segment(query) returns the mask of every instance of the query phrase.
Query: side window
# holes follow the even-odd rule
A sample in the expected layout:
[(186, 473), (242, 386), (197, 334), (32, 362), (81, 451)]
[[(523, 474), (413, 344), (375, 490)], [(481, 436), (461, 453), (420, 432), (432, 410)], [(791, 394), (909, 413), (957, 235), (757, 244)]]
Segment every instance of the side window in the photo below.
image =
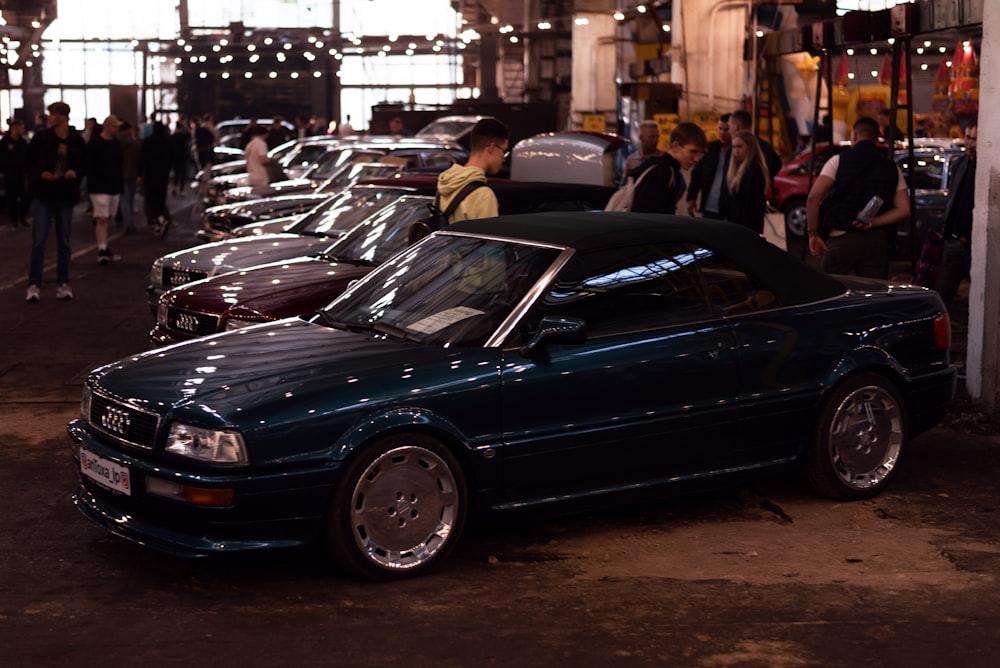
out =
[(907, 170), (908, 162), (905, 158), (900, 161), (900, 167), (904, 172), (909, 186), (917, 190), (938, 190), (942, 188), (942, 180), (944, 165), (944, 158), (940, 156), (915, 156), (913, 170)]
[(683, 244), (663, 244), (638, 246), (597, 251), (576, 256), (570, 260), (550, 287), (526, 316), (527, 330), (534, 330), (544, 316), (572, 317), (586, 321), (590, 337), (610, 335), (708, 319), (713, 315), (699, 268), (699, 253), (708, 252)]
[(706, 290), (714, 313), (727, 316), (732, 316), (764, 310), (780, 306), (773, 292), (761, 286), (737, 265), (729, 260), (704, 249), (700, 256), (700, 263), (706, 286)]

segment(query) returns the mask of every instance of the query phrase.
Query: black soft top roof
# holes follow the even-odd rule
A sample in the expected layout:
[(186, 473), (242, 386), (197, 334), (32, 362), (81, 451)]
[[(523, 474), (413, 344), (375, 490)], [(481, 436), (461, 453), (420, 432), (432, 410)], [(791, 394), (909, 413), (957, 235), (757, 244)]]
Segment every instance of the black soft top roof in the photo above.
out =
[(449, 226), (448, 231), (498, 236), (571, 248), (579, 252), (660, 242), (689, 242), (705, 246), (739, 263), (777, 295), (782, 304), (789, 305), (825, 299), (844, 293), (847, 287), (838, 280), (798, 260), (745, 227), (732, 223), (696, 218), (658, 214), (598, 212), (561, 212), (514, 215), (478, 220), (462, 221)]

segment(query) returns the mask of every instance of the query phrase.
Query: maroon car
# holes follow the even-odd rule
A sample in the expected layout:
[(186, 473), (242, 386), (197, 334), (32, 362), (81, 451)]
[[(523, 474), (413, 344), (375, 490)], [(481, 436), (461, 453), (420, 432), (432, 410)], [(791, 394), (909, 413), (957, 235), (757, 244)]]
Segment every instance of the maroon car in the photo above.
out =
[[(311, 313), (325, 306), (343, 292), (347, 286), (407, 246), (409, 230), (413, 222), (427, 215), (433, 197), (407, 195), (368, 218), (317, 255), (273, 262), (196, 281), (167, 291), (161, 296), (157, 306), (156, 324), (150, 334), (152, 346), (156, 347), (188, 339), (283, 318)], [(501, 214), (553, 211), (583, 211), (603, 208), (614, 188), (589, 185), (502, 181), (489, 183), (497, 196)]]

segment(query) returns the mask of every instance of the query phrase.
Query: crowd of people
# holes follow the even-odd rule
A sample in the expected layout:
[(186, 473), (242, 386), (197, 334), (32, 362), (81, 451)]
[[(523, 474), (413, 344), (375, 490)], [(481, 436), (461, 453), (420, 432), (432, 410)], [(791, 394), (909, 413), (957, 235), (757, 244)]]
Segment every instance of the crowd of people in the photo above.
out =
[[(679, 123), (670, 134), (668, 152), (659, 151), (659, 130), (655, 121), (643, 121), (639, 127), (637, 150), (627, 157), (622, 182), (631, 179), (635, 188), (632, 211), (674, 213), (685, 199), (684, 214), (739, 223), (763, 235), (770, 188), (782, 162), (771, 145), (751, 131), (751, 116), (744, 110), (720, 115), (715, 139), (709, 143), (703, 130), (693, 123)], [(904, 136), (890, 120), (886, 109), (877, 118), (861, 117), (852, 128), (850, 147), (827, 161), (812, 186), (807, 199), (808, 248), (825, 272), (884, 279), (888, 277), (890, 244), (899, 223), (911, 215), (908, 189), (903, 173), (884, 146), (886, 139)], [(950, 306), (960, 283), (969, 278), (973, 187), (976, 152), (976, 123), (973, 119), (965, 128), (965, 154), (956, 166), (948, 196), (942, 246), (936, 250), (940, 272), (926, 285), (936, 288)], [(685, 182), (682, 171), (690, 174), (690, 183)]]
[[(83, 194), (92, 215), (98, 264), (109, 264), (121, 259), (108, 245), (110, 222), (116, 219), (126, 234), (136, 229), (135, 197), (142, 191), (145, 222), (161, 235), (170, 223), (167, 193), (181, 194), (195, 169), (211, 167), (218, 138), (213, 117), (207, 114), (193, 123), (180, 118), (172, 130), (152, 116), (137, 127), (111, 114), (100, 123), (88, 118), (81, 133), (69, 125), (70, 106), (56, 101), (29, 140), (23, 120), (12, 120), (0, 141), (0, 172), (4, 177), (7, 220), (12, 227), (33, 227), (26, 300), (39, 301), (45, 246), (51, 229), (57, 236), (56, 298), (73, 299), (69, 273), (69, 233), (73, 210)], [(771, 183), (783, 163), (772, 146), (752, 132), (752, 119), (745, 110), (719, 116), (717, 138), (710, 142), (701, 126), (690, 122), (679, 122), (671, 131), (666, 151), (660, 150), (660, 132), (656, 121), (640, 123), (637, 150), (627, 157), (621, 183), (633, 180), (632, 211), (692, 215), (735, 222), (763, 235)], [(853, 125), (850, 148), (828, 160), (814, 182), (807, 201), (808, 246), (826, 272), (887, 278), (890, 233), (910, 212), (907, 184), (897, 164), (876, 144), (883, 135), (898, 132), (882, 119), (863, 117)], [(966, 129), (967, 154), (949, 197), (945, 233), (947, 237), (941, 287), (949, 302), (968, 271), (973, 180), (961, 177), (975, 168), (975, 121)], [(469, 180), (483, 181), (501, 167), (509, 149), (509, 131), (496, 120), (476, 126), (469, 163), (442, 173), (439, 191), (443, 207)], [(247, 161), (250, 187), (263, 190), (270, 182), (268, 151), (295, 136), (318, 133), (314, 119), (296, 117), (294, 130), (288, 130), (279, 116), (267, 122), (249, 121), (240, 141)], [(456, 211), (455, 220), (495, 210), (495, 198), (487, 187), (469, 196)], [(400, 118), (389, 123), (394, 134), (405, 135)], [(860, 215), (868, 204), (871, 216)]]
[[(763, 235), (768, 193), (782, 162), (774, 148), (765, 140), (754, 135), (751, 129), (752, 118), (745, 110), (721, 115), (718, 121), (718, 138), (709, 142), (703, 129), (694, 123), (684, 122), (677, 124), (671, 132), (667, 152), (661, 152), (658, 148), (660, 137), (658, 126), (654, 121), (644, 121), (639, 127), (639, 148), (626, 159), (623, 180), (631, 179), (637, 184), (631, 210), (643, 212), (676, 213), (683, 202), (683, 213), (739, 223)], [(690, 183), (684, 177), (688, 172)]]
[(47, 114), (39, 114), (30, 133), (22, 119), (10, 119), (7, 132), (0, 138), (0, 168), (4, 185), (4, 207), (9, 225), (15, 229), (29, 226), (32, 230), (26, 302), (38, 302), (41, 294), (45, 250), (50, 233), (56, 234), (56, 299), (71, 300), (74, 296), (70, 282), (70, 230), (75, 206), (82, 201), (87, 203), (87, 212), (92, 221), (99, 265), (107, 265), (122, 259), (109, 245), (111, 221), (127, 234), (136, 230), (141, 220), (136, 211), (136, 198), (141, 192), (145, 225), (162, 235), (171, 221), (167, 200), (171, 185), (176, 196), (186, 188), (196, 169), (210, 165), (218, 139), (212, 115), (202, 116), (195, 124), (181, 117), (172, 130), (154, 116), (136, 126), (111, 114), (100, 122), (95, 118), (86, 118), (81, 131), (70, 124), (70, 106), (61, 100), (47, 106)]

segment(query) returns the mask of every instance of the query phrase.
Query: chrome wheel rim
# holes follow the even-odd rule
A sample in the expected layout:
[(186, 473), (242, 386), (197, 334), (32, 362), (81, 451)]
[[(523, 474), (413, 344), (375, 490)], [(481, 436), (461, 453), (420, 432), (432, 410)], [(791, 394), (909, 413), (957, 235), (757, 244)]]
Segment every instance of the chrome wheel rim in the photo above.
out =
[(845, 397), (835, 411), (829, 432), (830, 454), (835, 472), (842, 481), (856, 489), (868, 489), (878, 485), (885, 480), (897, 464), (903, 440), (903, 426), (901, 409), (893, 395), (884, 388), (876, 386), (866, 386), (855, 390)]
[(794, 235), (798, 237), (805, 236), (806, 230), (806, 209), (804, 205), (796, 205), (788, 209), (785, 217), (787, 229)]
[(377, 458), (367, 467), (355, 486), (351, 501), (351, 523), (354, 539), (364, 555), (373, 562), (385, 568), (405, 570), (425, 564), (434, 557), (447, 542), (459, 514), (459, 499), (454, 474), (444, 460), (430, 450), (414, 446), (405, 446), (390, 450)]

